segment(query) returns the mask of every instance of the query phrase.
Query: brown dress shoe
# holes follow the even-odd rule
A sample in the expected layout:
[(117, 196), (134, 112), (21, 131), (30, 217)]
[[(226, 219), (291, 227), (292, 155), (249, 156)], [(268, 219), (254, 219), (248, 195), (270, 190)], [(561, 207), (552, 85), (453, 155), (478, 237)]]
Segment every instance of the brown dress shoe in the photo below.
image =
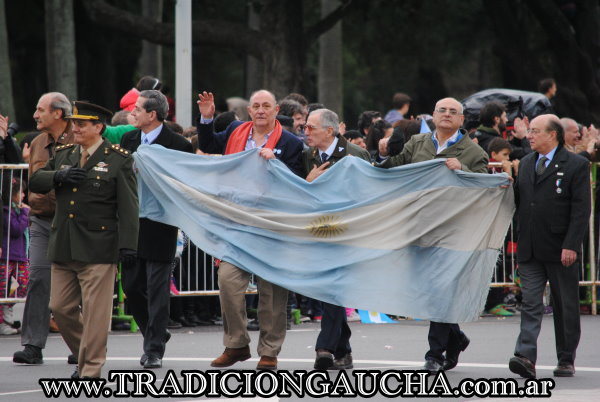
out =
[(251, 356), (248, 346), (241, 348), (226, 348), (222, 355), (217, 358), (211, 362), (211, 367), (228, 367), (234, 364), (239, 361), (244, 361), (250, 358)]
[(261, 356), (261, 358), (256, 368), (258, 370), (277, 370), (277, 357), (263, 356)]
[(559, 363), (557, 367), (554, 369), (553, 373), (555, 377), (573, 377), (575, 372), (575, 369), (573, 364), (565, 363)]

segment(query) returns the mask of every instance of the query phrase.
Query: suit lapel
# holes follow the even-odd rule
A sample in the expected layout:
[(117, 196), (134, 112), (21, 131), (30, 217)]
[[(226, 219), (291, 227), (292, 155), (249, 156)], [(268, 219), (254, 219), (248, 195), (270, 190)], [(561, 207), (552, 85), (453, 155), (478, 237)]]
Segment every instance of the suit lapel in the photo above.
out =
[(529, 184), (534, 184), (536, 181), (535, 165), (537, 160), (537, 153), (533, 154), (531, 158), (529, 158), (528, 163), (523, 165), (519, 172), (519, 176), (525, 176), (526, 179)]
[(339, 160), (346, 156), (347, 152), (348, 152), (347, 147), (347, 142), (345, 138), (343, 136), (339, 135), (338, 137), (338, 141), (335, 148), (333, 154), (332, 152), (331, 158), (336, 158), (333, 160)]
[[(548, 165), (546, 169), (542, 175), (537, 178), (536, 183), (540, 183), (550, 177), (554, 176), (561, 166), (564, 161), (566, 156), (565, 152), (569, 152), (562, 147), (557, 150), (553, 158)], [(535, 172), (535, 166), (534, 169)]]
[(157, 144), (162, 146), (168, 149), (171, 143), (170, 135), (172, 134), (171, 132), (163, 122), (163, 127), (161, 131), (156, 139), (153, 143), (153, 144)]
[(80, 167), (81, 150), (81, 146), (77, 145), (71, 150), (69, 152), (67, 159), (68, 163), (73, 167)]

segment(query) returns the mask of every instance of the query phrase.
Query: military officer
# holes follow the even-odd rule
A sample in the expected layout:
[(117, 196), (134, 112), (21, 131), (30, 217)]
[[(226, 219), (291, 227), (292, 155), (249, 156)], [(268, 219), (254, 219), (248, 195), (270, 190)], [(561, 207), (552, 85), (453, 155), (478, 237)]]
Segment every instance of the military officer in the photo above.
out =
[(35, 172), (30, 179), (30, 189), (38, 194), (55, 190), (57, 204), (49, 241), (48, 257), (51, 262), (51, 286), (50, 305), (65, 341), (74, 355), (78, 357), (79, 370), (71, 377), (99, 377), (106, 358), (107, 339), (111, 316), (113, 290), (117, 261), (134, 259), (138, 234), (138, 203), (136, 181), (132, 167), (133, 160), (130, 153), (102, 138), (106, 123), (112, 113), (102, 107), (86, 102), (74, 102), (73, 112), (70, 118), (73, 126), (74, 143), (57, 147), (55, 156), (49, 160), (45, 167)]

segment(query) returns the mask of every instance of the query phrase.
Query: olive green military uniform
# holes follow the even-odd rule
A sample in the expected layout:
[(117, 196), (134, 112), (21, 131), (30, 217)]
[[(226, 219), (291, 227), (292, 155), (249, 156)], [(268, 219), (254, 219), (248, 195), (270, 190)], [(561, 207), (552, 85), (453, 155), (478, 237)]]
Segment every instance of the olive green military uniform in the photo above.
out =
[(37, 193), (46, 193), (55, 189), (56, 199), (56, 210), (51, 229), (48, 252), (48, 257), (52, 264), (52, 279), (50, 305), (65, 341), (73, 353), (79, 357), (79, 376), (98, 377), (106, 357), (106, 346), (111, 315), (114, 280), (120, 249), (136, 250), (138, 233), (138, 203), (136, 181), (132, 167), (133, 161), (129, 152), (105, 140), (91, 155), (83, 167), (87, 172), (87, 177), (77, 184), (55, 183), (54, 176), (57, 170), (73, 167), (80, 168), (81, 146), (71, 144), (57, 147), (55, 157), (49, 160), (45, 167), (35, 172), (30, 179), (30, 190)]

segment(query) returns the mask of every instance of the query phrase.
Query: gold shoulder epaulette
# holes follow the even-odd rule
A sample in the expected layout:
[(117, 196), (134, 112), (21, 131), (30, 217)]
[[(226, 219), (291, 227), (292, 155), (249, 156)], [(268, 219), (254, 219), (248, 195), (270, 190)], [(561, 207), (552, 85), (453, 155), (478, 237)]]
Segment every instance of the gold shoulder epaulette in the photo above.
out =
[(60, 145), (56, 147), (56, 151), (60, 151), (61, 150), (70, 148), (76, 145), (71, 143), (69, 144)]
[(126, 150), (127, 149), (122, 148), (118, 145), (113, 145), (112, 144), (111, 149), (117, 153), (122, 155), (123, 156), (128, 156), (130, 155), (130, 151)]

